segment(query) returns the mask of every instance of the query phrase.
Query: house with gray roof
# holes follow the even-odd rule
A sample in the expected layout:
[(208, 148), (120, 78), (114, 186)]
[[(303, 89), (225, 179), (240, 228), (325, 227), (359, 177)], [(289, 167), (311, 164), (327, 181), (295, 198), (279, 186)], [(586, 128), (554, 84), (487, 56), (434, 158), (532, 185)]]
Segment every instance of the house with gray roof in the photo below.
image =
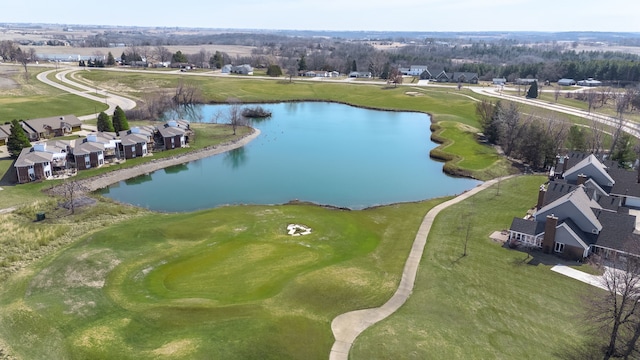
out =
[(129, 159), (148, 155), (148, 136), (138, 133), (129, 133), (121, 136), (120, 148), (121, 146), (121, 152), (125, 159)]
[(562, 162), (554, 168), (557, 176), (552, 176), (548, 184), (540, 187), (535, 213), (525, 218), (514, 218), (511, 225), (509, 238), (512, 243), (541, 249), (545, 252), (557, 254), (562, 257), (579, 260), (592, 254), (597, 254), (606, 258), (621, 255), (629, 255), (640, 256), (640, 229), (636, 225), (636, 216), (630, 211), (630, 207), (640, 209), (640, 174), (636, 171), (631, 171), (618, 167), (617, 163), (607, 160), (601, 160), (592, 154), (572, 153), (557, 159)]
[(34, 144), (31, 148), (24, 148), (14, 163), (14, 167), (16, 171), (18, 183), (25, 183), (42, 180), (50, 179), (54, 176), (55, 172), (66, 168), (67, 164), (67, 157), (70, 151), (70, 143), (63, 141), (52, 141)]
[(163, 148), (166, 150), (170, 150), (179, 147), (185, 147), (187, 143), (187, 136), (189, 129), (190, 131), (188, 121), (184, 120), (170, 120), (161, 127), (158, 128), (158, 131), (162, 139), (164, 144)]
[(8, 138), (11, 133), (11, 125), (9, 124), (5, 125), (0, 125), (0, 146), (5, 145), (7, 144)]
[(571, 86), (576, 85), (576, 81), (574, 79), (562, 78), (557, 81), (557, 85), (562, 86)]
[(479, 79), (478, 75), (477, 73), (469, 72), (454, 72), (451, 78), (450, 82), (464, 83), (477, 84)]
[(44, 118), (40, 118), (22, 121), (21, 124), (27, 134), (30, 141), (36, 141), (49, 138), (67, 135), (73, 132), (81, 130), (81, 121), (74, 115), (65, 115), (63, 116), (59, 116)]

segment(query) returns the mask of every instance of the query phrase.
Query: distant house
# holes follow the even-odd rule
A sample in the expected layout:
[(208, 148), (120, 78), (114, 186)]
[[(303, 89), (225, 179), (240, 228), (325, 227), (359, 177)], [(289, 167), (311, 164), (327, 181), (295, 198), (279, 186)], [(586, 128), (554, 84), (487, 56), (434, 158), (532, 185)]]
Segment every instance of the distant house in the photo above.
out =
[(26, 183), (39, 180), (51, 179), (55, 171), (65, 169), (67, 156), (70, 149), (68, 142), (58, 141), (52, 141), (50, 142), (34, 144), (31, 148), (24, 148), (13, 165), (16, 170), (18, 183)]
[(559, 80), (558, 80), (557, 84), (560, 86), (571, 86), (576, 85), (576, 81), (573, 79), (563, 78)]
[(477, 73), (467, 72), (454, 72), (451, 78), (451, 82), (462, 83), (477, 84), (479, 79)]
[(404, 75), (413, 76), (421, 76), (423, 72), (427, 71), (428, 73), (428, 66), (426, 65), (412, 65), (408, 68), (401, 68), (397, 69)]
[(5, 145), (7, 144), (8, 138), (11, 133), (11, 125), (0, 125), (0, 146)]
[(447, 74), (445, 70), (442, 70), (438, 72), (432, 72), (432, 79), (438, 82), (449, 82), (451, 79), (451, 77)]
[(247, 64), (242, 64), (244, 65), (234, 66), (232, 67), (231, 72), (232, 73), (246, 75), (253, 75), (253, 67)]
[(506, 78), (493, 78), (492, 81), (493, 84), (496, 85), (505, 85), (507, 81)]
[(76, 131), (80, 131), (82, 123), (75, 115), (66, 115), (64, 116), (60, 116), (27, 120), (23, 121), (21, 124), (27, 135), (30, 141), (36, 141), (53, 137), (62, 136), (69, 134)]
[(520, 85), (530, 85), (534, 83), (534, 82), (538, 82), (538, 79), (519, 78), (518, 77), (515, 81), (515, 84)]
[(593, 78), (589, 78), (585, 80), (581, 80), (577, 82), (577, 85), (581, 86), (585, 86), (592, 87), (602, 86), (602, 82), (597, 80), (594, 80)]
[(371, 78), (372, 76), (371, 72), (363, 72), (353, 71), (349, 73), (349, 77), (352, 78)]
[(228, 64), (226, 65), (224, 65), (221, 69), (221, 73), (231, 73), (231, 71), (233, 67), (232, 65)]

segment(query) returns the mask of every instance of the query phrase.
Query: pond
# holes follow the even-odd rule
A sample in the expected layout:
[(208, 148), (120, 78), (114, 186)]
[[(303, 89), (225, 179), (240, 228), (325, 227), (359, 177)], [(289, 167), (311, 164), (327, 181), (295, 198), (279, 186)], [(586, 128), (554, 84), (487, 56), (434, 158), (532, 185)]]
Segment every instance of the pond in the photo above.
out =
[[(254, 122), (253, 126), (261, 130), (261, 135), (243, 148), (121, 182), (101, 191), (103, 195), (121, 202), (128, 203), (158, 211), (179, 212), (217, 207), (228, 204), (280, 204), (295, 200), (355, 209), (400, 202), (408, 202), (461, 193), (480, 184), (476, 180), (451, 177), (442, 172), (443, 164), (429, 158), (429, 151), (437, 145), (430, 140), (430, 117), (423, 113), (378, 111), (332, 103), (300, 102), (263, 105), (274, 114), (271, 118)], [(206, 105), (198, 109), (198, 119), (214, 119), (229, 109), (224, 105)]]

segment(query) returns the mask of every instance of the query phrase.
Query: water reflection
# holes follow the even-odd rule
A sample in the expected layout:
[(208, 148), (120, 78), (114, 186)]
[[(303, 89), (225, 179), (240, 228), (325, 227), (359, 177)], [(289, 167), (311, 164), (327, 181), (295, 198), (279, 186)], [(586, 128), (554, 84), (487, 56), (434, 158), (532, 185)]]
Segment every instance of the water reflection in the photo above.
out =
[(234, 149), (225, 153), (224, 156), (224, 163), (234, 170), (238, 168), (246, 163), (248, 158), (244, 147)]
[(188, 164), (178, 164), (180, 165), (171, 166), (164, 169), (164, 172), (168, 174), (174, 174), (179, 173), (179, 172), (188, 170), (190, 168), (186, 165)]
[(151, 173), (149, 173), (125, 180), (125, 184), (130, 185), (134, 185), (141, 184), (143, 183), (152, 181), (152, 178)]

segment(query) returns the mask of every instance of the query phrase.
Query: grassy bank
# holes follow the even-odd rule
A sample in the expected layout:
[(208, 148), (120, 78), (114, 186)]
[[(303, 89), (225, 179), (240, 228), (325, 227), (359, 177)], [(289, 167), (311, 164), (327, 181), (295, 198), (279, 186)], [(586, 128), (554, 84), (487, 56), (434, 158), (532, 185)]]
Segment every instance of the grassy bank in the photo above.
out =
[[(349, 310), (380, 305), (392, 294), (399, 281), (402, 268), (420, 222), (426, 212), (441, 200), (381, 207), (362, 211), (346, 211), (303, 205), (225, 207), (196, 213), (172, 215), (153, 214), (110, 226), (104, 230), (84, 237), (74, 245), (40, 262), (29, 270), (9, 279), (0, 291), (0, 337), (7, 340), (16, 355), (26, 358), (56, 357), (61, 358), (206, 358), (213, 354), (219, 359), (326, 359), (333, 342), (329, 324), (336, 315)], [(304, 224), (312, 228), (312, 234), (299, 237), (285, 235), (288, 223)]]
[[(585, 342), (587, 338), (577, 321), (580, 312), (579, 301), (589, 286), (548, 270), (552, 266), (541, 263), (540, 253), (529, 259), (526, 253), (508, 249), (489, 239), (491, 232), (507, 228), (514, 216), (524, 214), (535, 202), (535, 194), (540, 184), (546, 180), (542, 177), (521, 177), (501, 183), (499, 196), (495, 187), (445, 210), (437, 217), (428, 239), (413, 294), (398, 312), (361, 335), (353, 346), (352, 358), (361, 359), (564, 359), (566, 350)], [(462, 257), (467, 224), (471, 224), (467, 256)]]

